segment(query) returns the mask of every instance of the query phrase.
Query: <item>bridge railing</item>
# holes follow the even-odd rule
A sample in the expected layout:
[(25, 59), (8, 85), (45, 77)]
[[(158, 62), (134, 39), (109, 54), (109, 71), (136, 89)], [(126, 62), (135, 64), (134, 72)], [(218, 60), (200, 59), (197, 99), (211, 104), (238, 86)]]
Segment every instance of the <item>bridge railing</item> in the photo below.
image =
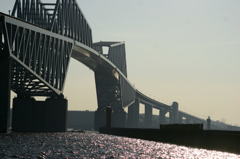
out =
[(77, 41), (82, 43), (92, 48), (92, 33), (91, 28), (76, 1), (77, 0), (56, 0), (56, 3), (44, 3), (40, 0), (16, 0), (13, 10), (11, 15), (35, 25), (36, 25), (53, 32), (59, 34)]

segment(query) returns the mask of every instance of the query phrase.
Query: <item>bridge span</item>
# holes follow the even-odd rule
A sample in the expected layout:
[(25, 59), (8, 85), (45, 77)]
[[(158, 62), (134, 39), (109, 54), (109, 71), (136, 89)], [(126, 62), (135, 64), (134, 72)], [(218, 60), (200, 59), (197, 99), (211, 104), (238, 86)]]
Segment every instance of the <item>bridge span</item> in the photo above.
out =
[[(97, 131), (100, 126), (105, 126), (106, 120), (105, 109), (107, 105), (111, 104), (113, 111), (113, 127), (130, 127), (137, 128), (139, 124), (139, 103), (145, 104), (145, 127), (151, 128), (152, 122), (152, 108), (159, 110), (159, 124), (172, 123), (182, 123), (185, 117), (185, 123), (193, 123), (195, 122), (206, 123), (205, 120), (178, 110), (178, 103), (174, 101), (172, 105), (164, 104), (145, 95), (136, 89), (127, 78), (127, 72), (125, 42), (114, 42), (104, 41), (93, 43), (91, 28), (76, 1), (77, 0), (56, 0), (56, 3), (44, 3), (39, 0), (16, 0), (11, 16), (0, 12), (0, 70), (1, 74), (0, 83), (0, 132), (9, 132), (10, 92), (11, 90), (17, 94), (17, 97), (13, 99), (13, 104), (12, 131), (66, 131), (67, 105), (67, 101), (64, 97), (63, 91), (69, 63), (71, 57), (82, 63), (94, 71), (95, 77), (98, 107), (95, 113), (95, 122), (94, 126)], [(47, 97), (46, 101), (36, 101), (34, 97), (39, 96)], [(108, 53), (103, 53), (103, 47), (108, 47)], [(166, 113), (169, 113), (169, 121), (166, 120)], [(128, 116), (125, 111), (124, 108), (128, 108)]]

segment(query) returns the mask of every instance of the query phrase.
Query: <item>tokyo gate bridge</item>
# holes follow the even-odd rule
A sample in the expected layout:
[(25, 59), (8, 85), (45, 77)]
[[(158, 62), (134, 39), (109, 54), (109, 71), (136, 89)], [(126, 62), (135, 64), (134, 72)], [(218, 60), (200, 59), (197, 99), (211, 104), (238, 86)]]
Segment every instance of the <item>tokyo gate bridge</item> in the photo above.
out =
[[(9, 132), (10, 110), (10, 91), (16, 92), (17, 96), (13, 100), (12, 127), (12, 131), (37, 132), (62, 132), (66, 131), (66, 125), (68, 101), (64, 97), (63, 89), (67, 76), (68, 66), (72, 57), (82, 63), (94, 71), (95, 77), (98, 107), (95, 113), (95, 121), (94, 126), (97, 131), (99, 127), (105, 126), (106, 120), (105, 109), (110, 103), (113, 109), (112, 122), (112, 127), (124, 127), (137, 128), (139, 124), (139, 103), (145, 104), (145, 127), (150, 128), (152, 123), (152, 112), (153, 108), (159, 110), (159, 123), (182, 123), (185, 117), (184, 123), (193, 123), (197, 122), (206, 123), (204, 120), (187, 113), (178, 110), (178, 103), (174, 102), (170, 105), (165, 104), (150, 98), (139, 91), (133, 86), (127, 78), (126, 51), (124, 42), (118, 42), (104, 41), (92, 43), (92, 30), (90, 26), (76, 1), (77, 0), (56, 0), (56, 3), (49, 3), (38, 0), (16, 0), (10, 15), (0, 13), (0, 72), (1, 76), (0, 81), (0, 132), (4, 133)], [(38, 101), (34, 98), (38, 96), (46, 97), (46, 101)], [(109, 51), (106, 55), (103, 52), (103, 47), (107, 47)], [(169, 120), (164, 116), (169, 113)], [(126, 116), (125, 108), (129, 109)]]

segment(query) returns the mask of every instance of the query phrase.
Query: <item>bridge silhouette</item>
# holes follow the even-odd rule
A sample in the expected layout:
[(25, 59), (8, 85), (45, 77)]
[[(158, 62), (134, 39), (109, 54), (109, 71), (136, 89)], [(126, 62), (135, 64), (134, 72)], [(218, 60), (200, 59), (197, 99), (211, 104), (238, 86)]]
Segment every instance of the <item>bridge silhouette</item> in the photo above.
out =
[[(145, 127), (150, 128), (152, 124), (152, 109), (159, 109), (159, 124), (172, 123), (203, 123), (206, 128), (206, 120), (178, 110), (178, 103), (174, 101), (172, 105), (164, 104), (145, 95), (135, 88), (127, 78), (127, 73), (125, 43), (121, 42), (102, 41), (94, 43), (92, 41), (92, 33), (91, 28), (76, 1), (77, 0), (56, 0), (56, 3), (44, 3), (39, 0), (16, 0), (11, 15), (0, 13), (0, 70), (1, 74), (0, 83), (1, 88), (0, 93), (0, 132), (9, 132), (10, 108), (10, 94), (11, 90), (18, 95), (13, 100), (12, 131), (66, 131), (67, 105), (67, 101), (64, 97), (63, 91), (69, 64), (71, 57), (82, 63), (94, 71), (95, 77), (98, 107), (95, 113), (94, 126), (95, 131), (101, 126), (105, 126), (106, 120), (105, 109), (107, 105), (111, 104), (113, 110), (112, 123), (112, 127), (122, 127), (137, 128), (139, 124), (139, 104), (145, 104)], [(36, 101), (34, 97), (39, 96), (47, 97), (46, 101)], [(108, 53), (103, 53), (103, 47), (108, 47)], [(128, 114), (123, 110), (128, 107)], [(166, 113), (170, 114), (167, 122)]]

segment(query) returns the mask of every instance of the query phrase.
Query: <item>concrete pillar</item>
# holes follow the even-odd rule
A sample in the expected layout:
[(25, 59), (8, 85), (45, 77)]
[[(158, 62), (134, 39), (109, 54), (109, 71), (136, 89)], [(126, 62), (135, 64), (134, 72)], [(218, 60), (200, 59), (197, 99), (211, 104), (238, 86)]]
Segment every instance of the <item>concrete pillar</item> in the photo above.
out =
[(210, 116), (208, 116), (207, 123), (207, 129), (210, 130), (211, 128), (211, 121)]
[[(45, 112), (46, 107), (45, 103), (47, 102), (43, 101), (35, 101), (34, 99), (34, 107), (33, 114), (34, 118), (33, 119), (33, 124), (34, 122), (33, 128), (36, 132), (40, 132), (45, 131)], [(15, 99), (16, 101), (16, 98)]]
[(171, 112), (169, 112), (169, 124), (172, 124), (173, 122), (173, 113)]
[(133, 128), (134, 122), (134, 103), (128, 107), (128, 113), (127, 126), (129, 128)]
[[(11, 62), (10, 58), (6, 57), (0, 57), (0, 75), (1, 73), (0, 82), (0, 133), (7, 133), (9, 132), (10, 122), (10, 102), (11, 84)], [(1, 35), (2, 37), (2, 34), (0, 34)]]
[(50, 132), (66, 132), (67, 130), (67, 118), (68, 102), (66, 99), (60, 98), (62, 99), (56, 98), (49, 98), (47, 99), (46, 100), (45, 117), (45, 131)]
[(182, 116), (179, 115), (178, 118), (178, 123), (181, 124), (182, 124)]
[(159, 124), (165, 124), (166, 122), (166, 117), (165, 116), (167, 112), (166, 110), (160, 109), (159, 112)]
[[(34, 108), (33, 110), (35, 99), (33, 98), (21, 98), (17, 97), (19, 98), (14, 98), (13, 101), (12, 119), (12, 131), (26, 132), (30, 132), (33, 131), (33, 125), (34, 125), (33, 121), (34, 113)], [(46, 122), (43, 119), (42, 123)]]
[(136, 128), (140, 127), (139, 126), (139, 99), (136, 98), (135, 100), (134, 107), (134, 123), (133, 127)]
[(173, 124), (178, 123), (178, 103), (177, 102), (173, 102), (172, 107), (172, 123), (175, 123)]
[(145, 117), (144, 122), (145, 128), (152, 128), (152, 106), (148, 104), (145, 104)]
[(186, 124), (190, 124), (190, 118), (187, 118), (186, 116)]
[(100, 127), (106, 127), (106, 111), (99, 109), (98, 108), (96, 112), (95, 110), (94, 117), (94, 130), (97, 131), (98, 131)]
[(126, 111), (125, 113), (123, 109), (120, 110), (113, 110), (112, 117), (112, 127), (123, 128), (127, 127), (126, 126)]
[(13, 99), (13, 104), (12, 125), (12, 131), (27, 132), (63, 132), (67, 131), (67, 107), (68, 103), (66, 99), (60, 99), (56, 98), (52, 99), (50, 98), (45, 101), (37, 101), (36, 102), (34, 98), (22, 98), (18, 97)]
[(111, 128), (112, 118), (112, 109), (110, 104), (105, 110), (106, 110), (106, 116), (107, 114), (106, 119), (106, 126), (107, 128)]

